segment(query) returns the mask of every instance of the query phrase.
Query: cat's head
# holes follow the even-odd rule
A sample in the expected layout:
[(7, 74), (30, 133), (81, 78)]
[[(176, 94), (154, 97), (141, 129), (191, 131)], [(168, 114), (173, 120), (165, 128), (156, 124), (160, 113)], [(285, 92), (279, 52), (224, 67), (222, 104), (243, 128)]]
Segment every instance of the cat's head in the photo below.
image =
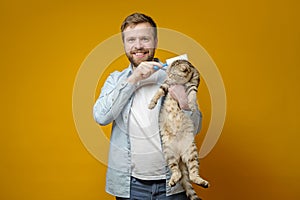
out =
[(185, 60), (177, 60), (173, 62), (172, 62), (170, 66), (168, 67), (167, 72), (169, 81), (171, 81), (171, 84), (184, 84), (191, 81), (191, 79), (199, 79), (199, 73), (197, 70), (189, 61)]

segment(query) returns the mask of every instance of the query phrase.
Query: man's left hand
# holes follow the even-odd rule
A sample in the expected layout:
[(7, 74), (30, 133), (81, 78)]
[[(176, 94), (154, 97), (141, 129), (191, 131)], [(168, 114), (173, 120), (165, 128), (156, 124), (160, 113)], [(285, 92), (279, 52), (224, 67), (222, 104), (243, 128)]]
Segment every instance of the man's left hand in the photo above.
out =
[(174, 99), (178, 102), (181, 109), (186, 110), (190, 110), (188, 103), (188, 99), (185, 88), (183, 85), (173, 85), (169, 88), (169, 92)]

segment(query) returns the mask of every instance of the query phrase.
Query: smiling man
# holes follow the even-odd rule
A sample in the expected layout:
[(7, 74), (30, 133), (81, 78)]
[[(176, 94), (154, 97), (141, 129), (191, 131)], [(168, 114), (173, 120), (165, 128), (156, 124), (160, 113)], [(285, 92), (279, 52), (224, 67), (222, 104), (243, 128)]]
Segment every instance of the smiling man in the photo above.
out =
[[(162, 150), (158, 121), (161, 101), (153, 110), (148, 110), (148, 104), (166, 77), (166, 72), (163, 70), (155, 70), (154, 65), (161, 69), (162, 65), (158, 59), (154, 57), (158, 42), (156, 25), (152, 18), (146, 15), (139, 13), (134, 13), (125, 19), (121, 27), (124, 49), (127, 57), (130, 62), (129, 66), (122, 71), (116, 71), (109, 75), (102, 88), (100, 95), (95, 104), (93, 110), (95, 120), (101, 125), (106, 125), (113, 122), (112, 130), (106, 181), (106, 191), (115, 196), (117, 200), (146, 200), (150, 199), (161, 200), (187, 200), (186, 194), (180, 184), (170, 188), (167, 183), (170, 177), (170, 171), (166, 164)], [(171, 94), (178, 102), (181, 108), (188, 109), (186, 90), (180, 85), (173, 85)], [(201, 125), (201, 112), (198, 110), (190, 114), (195, 124)], [(199, 130), (200, 125), (194, 129)]]
[[(122, 36), (124, 47), (125, 53), (130, 62), (132, 66), (134, 71), (133, 76), (130, 77), (128, 81), (132, 83), (136, 83), (136, 82), (148, 77), (155, 72), (153, 66), (157, 66), (161, 67), (161, 64), (158, 62), (150, 62), (154, 60), (155, 50), (157, 46), (157, 30), (155, 22), (149, 17), (145, 15), (135, 14), (128, 16), (121, 26)], [(149, 62), (143, 62), (147, 60)], [(137, 71), (135, 69), (138, 67)]]

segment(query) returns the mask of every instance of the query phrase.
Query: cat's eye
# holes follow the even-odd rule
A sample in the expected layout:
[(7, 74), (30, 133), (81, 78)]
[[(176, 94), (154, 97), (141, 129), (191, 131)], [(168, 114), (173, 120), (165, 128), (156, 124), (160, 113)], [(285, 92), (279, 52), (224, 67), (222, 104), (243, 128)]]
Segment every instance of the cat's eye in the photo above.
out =
[(188, 71), (188, 67), (184, 65), (182, 66), (181, 67), (181, 71), (183, 72), (187, 72)]

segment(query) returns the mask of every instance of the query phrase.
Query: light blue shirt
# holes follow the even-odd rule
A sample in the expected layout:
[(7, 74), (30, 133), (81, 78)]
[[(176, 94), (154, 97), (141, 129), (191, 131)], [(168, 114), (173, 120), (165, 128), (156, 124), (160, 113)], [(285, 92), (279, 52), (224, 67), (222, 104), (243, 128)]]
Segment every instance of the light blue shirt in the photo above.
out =
[[(137, 89), (138, 85), (129, 83), (125, 80), (132, 74), (132, 67), (130, 66), (121, 72), (116, 71), (110, 74), (103, 86), (99, 97), (96, 102), (93, 109), (94, 118), (99, 125), (106, 125), (112, 122), (112, 132), (110, 138), (110, 144), (108, 164), (106, 179), (106, 192), (118, 197), (129, 198), (130, 196), (131, 163), (131, 150), (130, 139), (128, 131), (128, 123), (131, 106), (135, 90)], [(201, 112), (198, 110), (193, 113), (190, 111), (186, 113), (191, 116), (194, 122), (196, 132), (195, 134), (199, 132), (201, 128), (202, 116)], [(166, 189), (168, 196), (177, 193), (184, 191), (180, 184), (170, 188), (167, 184)], [(158, 84), (162, 83), (166, 77), (166, 73), (164, 72), (158, 77)], [(166, 178), (167, 183), (171, 175), (169, 168), (166, 166), (167, 171)]]

